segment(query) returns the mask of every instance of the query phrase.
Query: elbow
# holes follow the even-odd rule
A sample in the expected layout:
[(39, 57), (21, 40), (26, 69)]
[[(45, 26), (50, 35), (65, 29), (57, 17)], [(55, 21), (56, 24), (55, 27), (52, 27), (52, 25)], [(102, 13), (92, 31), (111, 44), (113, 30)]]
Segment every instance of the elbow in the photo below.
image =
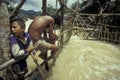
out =
[(16, 58), (20, 56), (21, 55), (13, 54), (13, 57)]
[(14, 55), (12, 56), (16, 58), (24, 55), (24, 51), (20, 50), (22, 51), (17, 52), (19, 53), (15, 52), (17, 53), (13, 52), (13, 54), (11, 55)]

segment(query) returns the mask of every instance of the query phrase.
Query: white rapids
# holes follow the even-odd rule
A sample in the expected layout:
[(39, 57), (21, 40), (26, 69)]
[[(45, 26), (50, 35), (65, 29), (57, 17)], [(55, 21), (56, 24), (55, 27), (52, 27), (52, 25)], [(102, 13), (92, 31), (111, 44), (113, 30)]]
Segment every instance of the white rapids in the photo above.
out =
[(78, 37), (72, 37), (70, 41), (64, 48), (62, 54), (61, 52), (57, 60), (55, 67), (54, 66), (51, 74), (53, 74), (46, 80), (120, 80), (120, 47), (113, 45), (108, 44), (103, 42), (97, 41), (80, 40)]
[[(70, 40), (68, 44), (65, 46), (63, 50), (60, 54), (56, 62), (56, 64), (51, 71), (51, 75), (49, 76), (47, 80), (120, 80), (120, 47), (113, 45), (111, 45), (107, 43), (98, 41), (84, 40), (79, 40), (81, 39), (73, 35)], [(28, 64), (29, 70), (33, 70), (36, 66), (30, 56), (28, 59)], [(32, 21), (33, 20), (29, 20), (25, 23), (27, 24), (26, 32), (27, 32), (29, 25)], [(40, 59), (39, 61), (41, 62), (42, 60)]]

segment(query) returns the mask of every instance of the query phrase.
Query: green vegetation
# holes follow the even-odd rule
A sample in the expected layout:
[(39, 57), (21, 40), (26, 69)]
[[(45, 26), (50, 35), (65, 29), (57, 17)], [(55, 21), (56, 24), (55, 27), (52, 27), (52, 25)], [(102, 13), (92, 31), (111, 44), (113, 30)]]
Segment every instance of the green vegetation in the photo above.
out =
[(8, 0), (9, 5), (8, 6), (8, 11), (10, 12), (14, 10), (14, 8), (13, 4), (17, 2), (14, 0)]
[(76, 1), (76, 2), (72, 4), (71, 9), (75, 10), (78, 5), (79, 8), (81, 4), (80, 3)]
[(56, 13), (57, 9), (56, 8), (52, 8), (54, 7), (50, 4), (48, 4), (47, 9), (47, 13), (52, 13), (52, 14)]

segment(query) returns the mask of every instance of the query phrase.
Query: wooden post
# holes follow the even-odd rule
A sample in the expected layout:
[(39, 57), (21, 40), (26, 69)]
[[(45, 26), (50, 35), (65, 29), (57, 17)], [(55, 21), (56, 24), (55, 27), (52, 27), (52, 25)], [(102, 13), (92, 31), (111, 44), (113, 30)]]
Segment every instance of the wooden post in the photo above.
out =
[(79, 12), (79, 0), (77, 1), (76, 12)]
[(57, 4), (58, 0), (56, 0), (56, 9), (57, 11), (57, 7), (58, 3)]
[(46, 15), (47, 11), (47, 2), (48, 1), (44, 0), (42, 2), (42, 12), (43, 10), (42, 15)]
[[(42, 15), (46, 15), (47, 11), (46, 12), (46, 7), (47, 3), (46, 0), (43, 0), (42, 3)], [(44, 37), (47, 37), (47, 35), (45, 31), (44, 33)]]
[[(1, 9), (0, 14), (0, 45), (1, 43), (0, 48), (0, 65), (4, 63), (5, 62), (10, 59), (9, 46), (9, 40), (8, 40), (10, 32), (10, 29), (9, 25), (10, 27), (9, 14), (7, 8), (7, 0), (0, 0), (0, 11)], [(6, 80), (14, 80), (13, 74), (11, 70), (13, 69), (11, 67), (7, 67), (6, 69), (0, 71), (0, 80), (3, 80), (1, 79)]]
[(100, 24), (98, 28), (98, 38), (96, 39), (101, 40), (102, 31), (101, 33), (102, 26), (102, 21), (103, 17), (102, 13), (102, 9), (101, 8), (99, 15), (100, 13), (99, 20), (99, 24)]
[[(63, 24), (64, 12), (64, 5), (61, 5), (62, 8), (61, 9), (62, 23), (61, 26), (61, 32), (60, 30), (61, 34), (63, 32), (63, 28), (64, 24)], [(60, 45), (60, 49), (64, 48), (63, 47), (63, 39), (64, 35), (61, 36)], [(64, 0), (61, 1), (64, 3)]]
[[(42, 15), (46, 15), (47, 11), (46, 10), (47, 6), (46, 8), (47, 4), (47, 2), (48, 1), (44, 0), (42, 2)], [(47, 35), (45, 31), (44, 33), (44, 37), (47, 37)]]
[[(42, 15), (46, 15), (47, 13), (47, 0), (43, 0), (42, 3)], [(48, 70), (49, 70), (48, 62), (46, 61), (45, 62), (45, 69)], [(43, 34), (45, 38), (47, 38), (47, 34), (45, 30), (43, 33)], [(47, 51), (45, 52), (46, 56), (46, 60), (47, 60)], [(43, 54), (44, 54), (44, 53), (43, 52)]]

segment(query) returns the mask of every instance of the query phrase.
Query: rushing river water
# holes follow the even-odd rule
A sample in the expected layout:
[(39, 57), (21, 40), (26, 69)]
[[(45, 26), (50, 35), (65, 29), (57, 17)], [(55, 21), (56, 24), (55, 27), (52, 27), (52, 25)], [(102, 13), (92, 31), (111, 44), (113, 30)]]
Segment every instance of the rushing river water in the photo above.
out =
[(51, 73), (52, 75), (46, 80), (120, 80), (120, 47), (97, 41), (80, 40), (78, 37), (72, 37), (70, 41), (64, 48), (62, 54), (61, 52), (57, 60), (56, 64), (53, 68), (52, 72)]
[[(72, 37), (69, 43), (65, 46), (63, 50), (60, 54), (56, 62), (56, 64), (51, 71), (50, 77), (46, 80), (120, 80), (120, 47), (97, 41), (84, 40), (80, 40), (80, 38), (76, 37)], [(36, 66), (31, 58), (31, 56), (28, 60), (29, 69), (32, 70), (36, 67)], [(25, 23), (30, 24), (32, 20), (27, 22)], [(29, 26), (28, 24), (27, 26)], [(40, 59), (39, 61), (41, 61)]]

